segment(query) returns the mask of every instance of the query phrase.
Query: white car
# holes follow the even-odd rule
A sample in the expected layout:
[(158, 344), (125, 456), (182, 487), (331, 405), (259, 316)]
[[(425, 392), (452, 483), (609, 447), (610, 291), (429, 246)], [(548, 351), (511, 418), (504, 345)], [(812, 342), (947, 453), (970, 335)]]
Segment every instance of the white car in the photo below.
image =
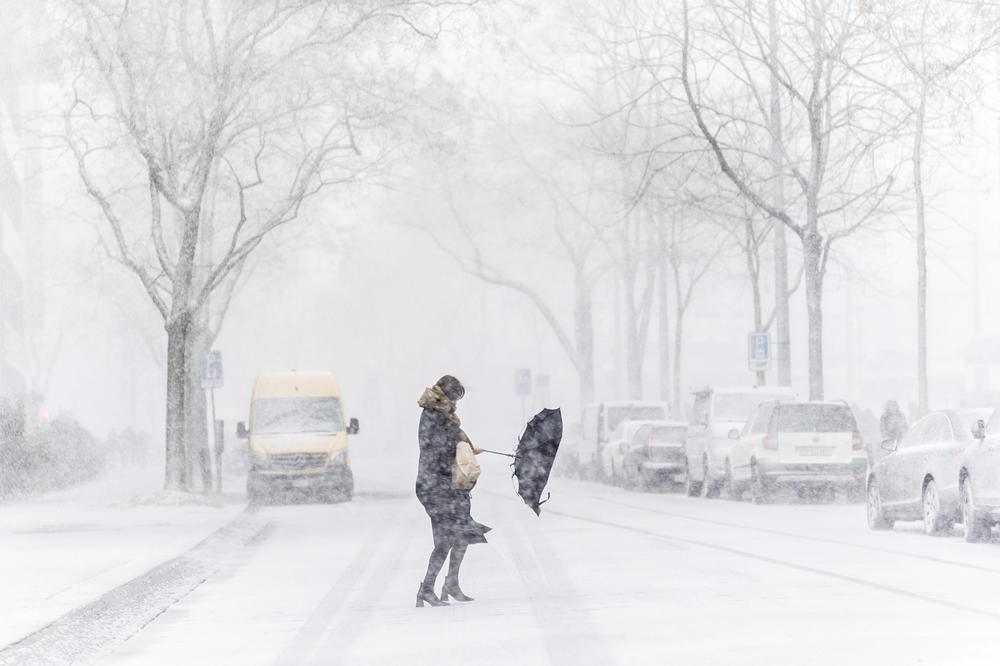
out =
[(739, 497), (748, 489), (754, 503), (766, 502), (779, 485), (789, 485), (800, 491), (819, 488), (830, 490), (841, 488), (859, 496), (864, 488), (867, 466), (866, 450), (850, 406), (837, 402), (788, 402), (774, 401), (760, 405), (742, 430), (733, 429), (729, 435), (734, 443), (724, 462), (725, 481), (731, 498)]
[(687, 461), (686, 492), (691, 496), (718, 497), (725, 479), (725, 461), (732, 443), (728, 433), (734, 429), (740, 430), (760, 403), (776, 400), (795, 400), (794, 395), (788, 388), (739, 387), (735, 388), (707, 388), (696, 393), (685, 443), (685, 452)]
[(627, 454), (631, 443), (636, 433), (651, 421), (622, 421), (612, 433), (607, 443), (602, 447), (600, 463), (603, 471), (602, 479), (614, 485), (622, 485), (625, 480), (623, 473), (624, 460)]
[(687, 429), (687, 423), (675, 421), (651, 421), (645, 423), (635, 431), (626, 449), (621, 462), (623, 485), (628, 488), (643, 488), (670, 483), (675, 484), (686, 480), (687, 468), (684, 446)]
[(984, 542), (989, 540), (992, 526), (1000, 523), (1000, 409), (996, 409), (987, 425), (980, 421), (971, 428), (974, 440), (963, 453), (959, 475), (959, 487), (964, 537), (967, 542)]

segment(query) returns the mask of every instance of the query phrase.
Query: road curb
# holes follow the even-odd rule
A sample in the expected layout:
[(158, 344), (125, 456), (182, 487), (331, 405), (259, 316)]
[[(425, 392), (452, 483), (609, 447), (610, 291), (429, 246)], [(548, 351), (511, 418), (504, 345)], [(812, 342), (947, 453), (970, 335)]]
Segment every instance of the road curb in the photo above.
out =
[(63, 615), (48, 625), (33, 632), (0, 650), (0, 666), (8, 666), (92, 663), (112, 647), (126, 641), (167, 609), (182, 599), (225, 565), (238, 550), (258, 538), (268, 526), (268, 522), (253, 509), (247, 508), (230, 521), (216, 530), (189, 550), (110, 590), (94, 601)]

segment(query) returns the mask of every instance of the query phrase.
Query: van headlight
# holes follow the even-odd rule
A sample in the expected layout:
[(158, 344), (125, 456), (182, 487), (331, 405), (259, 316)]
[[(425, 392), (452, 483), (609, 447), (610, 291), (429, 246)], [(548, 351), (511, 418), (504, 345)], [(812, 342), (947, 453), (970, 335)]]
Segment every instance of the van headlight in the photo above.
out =
[(347, 448), (336, 451), (329, 457), (329, 465), (336, 465), (345, 466), (349, 464)]
[(249, 461), (251, 469), (261, 469), (269, 467), (269, 457), (267, 453), (251, 449), (249, 453)]

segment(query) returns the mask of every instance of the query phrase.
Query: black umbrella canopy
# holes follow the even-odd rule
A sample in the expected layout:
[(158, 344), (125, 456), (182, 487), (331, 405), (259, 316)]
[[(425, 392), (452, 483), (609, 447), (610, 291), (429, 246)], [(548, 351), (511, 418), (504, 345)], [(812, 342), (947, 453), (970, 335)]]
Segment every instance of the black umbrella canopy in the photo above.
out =
[(561, 410), (557, 409), (543, 409), (530, 420), (520, 438), (515, 455), (514, 474), (518, 481), (518, 493), (524, 501), (536, 514), (540, 516), (540, 505), (545, 501), (541, 497), (548, 480), (561, 440), (563, 429)]

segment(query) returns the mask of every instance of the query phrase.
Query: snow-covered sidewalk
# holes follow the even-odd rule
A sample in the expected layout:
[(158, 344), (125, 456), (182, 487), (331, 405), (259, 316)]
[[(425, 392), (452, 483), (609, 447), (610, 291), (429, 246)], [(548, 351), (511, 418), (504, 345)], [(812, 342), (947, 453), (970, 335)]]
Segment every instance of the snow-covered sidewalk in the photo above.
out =
[(156, 494), (162, 483), (162, 469), (118, 469), (97, 480), (71, 488), (20, 501), (0, 505), (0, 648), (15, 642), (153, 568), (185, 552), (236, 517), (245, 508), (242, 502), (227, 499), (225, 504), (186, 502), (179, 496), (173, 506)]

